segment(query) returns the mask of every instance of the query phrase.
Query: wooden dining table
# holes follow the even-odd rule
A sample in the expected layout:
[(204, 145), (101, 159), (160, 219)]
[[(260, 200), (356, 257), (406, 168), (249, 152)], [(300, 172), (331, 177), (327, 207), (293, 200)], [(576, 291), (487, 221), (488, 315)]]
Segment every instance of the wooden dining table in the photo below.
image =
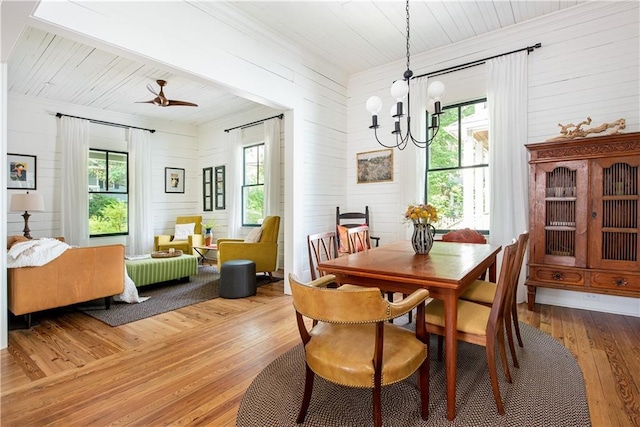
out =
[(457, 332), (457, 300), (467, 287), (483, 273), (489, 270), (489, 280), (496, 282), (496, 256), (503, 248), (493, 245), (436, 241), (428, 254), (424, 255), (415, 254), (410, 241), (399, 241), (357, 253), (322, 262), (317, 267), (322, 272), (335, 275), (338, 284), (352, 284), (371, 287), (377, 287), (381, 290), (409, 294), (419, 288), (428, 288), (431, 297), (443, 300), (445, 313), (445, 355), (447, 410), (447, 420), (454, 420), (456, 411)]

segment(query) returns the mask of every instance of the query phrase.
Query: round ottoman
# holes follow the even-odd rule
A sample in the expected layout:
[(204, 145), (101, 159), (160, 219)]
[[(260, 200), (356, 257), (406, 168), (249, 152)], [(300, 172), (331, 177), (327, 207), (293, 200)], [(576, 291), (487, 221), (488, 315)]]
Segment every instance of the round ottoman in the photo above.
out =
[(250, 296), (256, 294), (256, 267), (254, 262), (250, 260), (232, 260), (224, 263), (221, 267), (219, 293), (220, 297), (225, 298), (238, 298)]

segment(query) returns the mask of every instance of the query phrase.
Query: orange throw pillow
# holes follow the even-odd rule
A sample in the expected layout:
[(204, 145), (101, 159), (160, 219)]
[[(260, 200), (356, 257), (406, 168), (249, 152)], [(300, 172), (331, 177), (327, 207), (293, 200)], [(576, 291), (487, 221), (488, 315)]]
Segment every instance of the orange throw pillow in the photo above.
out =
[(339, 253), (349, 253), (348, 231), (347, 227), (341, 225), (337, 225), (339, 241)]

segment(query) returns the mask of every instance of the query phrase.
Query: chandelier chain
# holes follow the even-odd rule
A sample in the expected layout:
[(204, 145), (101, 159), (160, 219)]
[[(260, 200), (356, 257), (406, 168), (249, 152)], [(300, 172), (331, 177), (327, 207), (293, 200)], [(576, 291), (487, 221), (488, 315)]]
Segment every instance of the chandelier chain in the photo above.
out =
[(411, 69), (410, 68), (410, 18), (409, 5), (409, 1), (407, 0), (406, 5), (406, 35), (407, 33), (406, 40), (406, 54), (407, 70)]

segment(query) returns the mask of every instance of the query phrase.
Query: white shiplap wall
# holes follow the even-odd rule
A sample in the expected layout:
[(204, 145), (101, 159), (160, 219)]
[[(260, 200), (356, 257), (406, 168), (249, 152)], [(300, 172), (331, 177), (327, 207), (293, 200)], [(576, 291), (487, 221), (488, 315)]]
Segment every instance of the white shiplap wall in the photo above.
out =
[[(627, 132), (640, 131), (640, 45), (639, 2), (591, 2), (555, 14), (428, 53), (411, 56), (412, 69), (416, 75), (510, 51), (540, 42), (543, 46), (528, 56), (528, 137), (526, 141), (513, 141), (520, 145), (539, 142), (559, 134), (558, 123), (576, 123), (591, 115), (594, 125), (623, 118), (627, 121)], [(379, 95), (386, 103), (381, 112), (387, 111), (392, 101), (388, 91), (392, 81), (400, 77), (406, 66), (402, 61), (352, 76), (349, 82), (349, 115), (347, 161), (348, 169), (347, 180), (348, 208), (356, 209), (365, 204), (371, 206), (375, 234), (382, 237), (381, 243), (404, 238), (404, 227), (399, 223), (406, 200), (402, 200), (405, 175), (401, 164), (404, 152), (394, 151), (394, 182), (358, 185), (355, 178), (355, 153), (380, 148), (369, 129), (370, 117), (364, 106), (368, 96)], [(640, 316), (640, 299), (603, 296), (595, 304), (582, 298), (582, 294), (539, 289), (537, 302), (625, 313)], [(447, 86), (444, 103), (451, 104), (485, 95), (484, 65), (439, 77)], [(390, 136), (391, 120), (381, 115), (379, 119), (384, 127), (381, 133)]]
[[(230, 192), (235, 190), (228, 185), (229, 175), (232, 171), (229, 161), (230, 153), (228, 139), (228, 134), (223, 130), (260, 120), (280, 114), (280, 111), (256, 104), (256, 108), (239, 115), (207, 123), (199, 128), (200, 152), (201, 169), (207, 167), (225, 166), (227, 180), (225, 184), (226, 194), (226, 208), (222, 210), (215, 209), (211, 212), (203, 212), (203, 218), (214, 218), (216, 223), (213, 233), (214, 239), (231, 236), (228, 226), (230, 215), (234, 214), (230, 209), (229, 200)], [(284, 124), (281, 120), (281, 156), (279, 164), (281, 171), (281, 205), (279, 211), (281, 221), (278, 242), (279, 255), (278, 264), (280, 268), (284, 268), (284, 232), (286, 219), (284, 205)], [(261, 124), (243, 129), (243, 140), (246, 144), (264, 142), (264, 128)], [(245, 237), (251, 228), (242, 228), (240, 237)]]
[[(60, 103), (38, 100), (29, 96), (10, 95), (8, 105), (8, 152), (33, 155), (37, 156), (37, 192), (43, 194), (45, 201), (45, 212), (33, 212), (29, 221), (32, 237), (50, 237), (60, 235), (60, 200), (61, 160), (60, 145), (57, 137), (58, 120), (55, 116), (56, 112), (89, 118), (155, 129), (151, 137), (153, 154), (149, 160), (152, 164), (153, 215), (154, 234), (172, 234), (176, 216), (201, 212), (201, 170), (199, 166), (197, 130), (189, 127), (167, 127), (163, 123), (143, 122), (134, 117)], [(96, 124), (90, 124), (91, 148), (126, 150), (126, 129)], [(164, 193), (164, 167), (177, 167), (185, 169), (185, 194)], [(19, 213), (8, 213), (8, 234), (22, 234), (24, 222)], [(124, 237), (91, 238), (91, 246), (118, 243), (127, 244)], [(12, 194), (22, 190), (8, 190), (8, 201)]]

